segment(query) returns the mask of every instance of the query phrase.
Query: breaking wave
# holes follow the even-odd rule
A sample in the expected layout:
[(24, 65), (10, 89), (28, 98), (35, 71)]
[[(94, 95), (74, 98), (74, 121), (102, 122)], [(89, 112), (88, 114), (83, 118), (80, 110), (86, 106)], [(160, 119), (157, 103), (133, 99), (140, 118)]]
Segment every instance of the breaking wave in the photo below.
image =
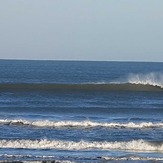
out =
[(159, 72), (153, 72), (149, 73), (129, 74), (127, 78), (114, 82), (108, 82), (102, 81), (104, 82), (82, 83), (71, 84), (57, 83), (0, 83), (0, 91), (58, 91), (56, 90), (63, 91), (98, 91), (147, 91), (163, 91), (163, 73)]
[(140, 80), (140, 75), (133, 75), (135, 76), (129, 75), (131, 76), (126, 83), (115, 82), (109, 83), (97, 83), (79, 84), (44, 84), (46, 83), (38, 84), (31, 84), (27, 83), (21, 84), (23, 83), (17, 84), (19, 83), (11, 84), (13, 83), (7, 84), (0, 84), (0, 91), (14, 92), (18, 92), (25, 91), (23, 92), (36, 91), (60, 91), (103, 91), (163, 91), (163, 84), (150, 81), (146, 80), (148, 79)]
[(63, 127), (70, 128), (94, 128), (98, 127), (115, 128), (136, 128), (140, 129), (147, 128), (163, 128), (163, 124), (162, 122), (158, 123), (146, 122), (136, 123), (132, 122), (124, 123), (104, 123), (100, 122), (86, 121), (58, 121), (40, 120), (36, 121), (20, 120), (13, 120), (1, 119), (0, 121), (0, 125), (21, 125), (26, 126), (43, 127), (48, 127), (59, 128)]
[(163, 88), (163, 73), (158, 73), (150, 72), (152, 73), (142, 74), (130, 74), (128, 78), (128, 82), (132, 84), (136, 84), (147, 85), (156, 86), (162, 88)]
[(132, 78), (131, 77), (127, 83), (97, 83), (79, 84), (44, 84), (46, 83), (40, 84), (26, 84), (28, 83), (22, 84), (23, 83), (17, 84), (0, 84), (0, 91), (15, 92), (19, 92), (23, 91), (27, 92), (32, 91), (45, 91), (49, 92), (58, 91), (163, 91), (163, 85), (149, 82), (135, 80)]
[(139, 139), (141, 140), (134, 140), (126, 142), (116, 142), (118, 141), (112, 142), (105, 142), (107, 141), (101, 142), (95, 142), (97, 141), (91, 142), (82, 141), (78, 142), (71, 141), (51, 140), (43, 139), (41, 140), (0, 140), (0, 148), (12, 148), (31, 149), (51, 149), (70, 150), (89, 150), (93, 149), (108, 150), (113, 150), (111, 149), (118, 150), (124, 150), (143, 151), (156, 151), (163, 152), (163, 143), (161, 142), (149, 142)]

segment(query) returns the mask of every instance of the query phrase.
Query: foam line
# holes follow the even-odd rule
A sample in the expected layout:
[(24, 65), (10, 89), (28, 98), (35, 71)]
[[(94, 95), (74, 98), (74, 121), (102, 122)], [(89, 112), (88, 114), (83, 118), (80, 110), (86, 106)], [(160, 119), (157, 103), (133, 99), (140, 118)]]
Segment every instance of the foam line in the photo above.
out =
[(41, 140), (0, 140), (0, 148), (13, 148), (32, 149), (51, 149), (70, 150), (89, 150), (93, 149), (108, 150), (113, 150), (111, 149), (118, 150), (124, 150), (143, 151), (156, 151), (163, 152), (163, 143), (159, 143), (149, 142), (142, 140), (134, 140), (126, 142), (116, 142), (118, 141), (112, 142), (95, 142), (97, 141), (91, 142), (82, 141), (78, 142), (71, 141), (51, 140), (43, 139)]
[(43, 127), (48, 127), (59, 128), (63, 127), (70, 128), (76, 127), (74, 128), (94, 128), (98, 127), (115, 128), (136, 128), (140, 129), (147, 128), (163, 128), (163, 123), (161, 122), (157, 123), (147, 122), (136, 123), (132, 122), (124, 123), (104, 123), (100, 122), (86, 121), (57, 121), (41, 120), (35, 121), (21, 120), (16, 120), (0, 119), (0, 125), (21, 125), (26, 126)]

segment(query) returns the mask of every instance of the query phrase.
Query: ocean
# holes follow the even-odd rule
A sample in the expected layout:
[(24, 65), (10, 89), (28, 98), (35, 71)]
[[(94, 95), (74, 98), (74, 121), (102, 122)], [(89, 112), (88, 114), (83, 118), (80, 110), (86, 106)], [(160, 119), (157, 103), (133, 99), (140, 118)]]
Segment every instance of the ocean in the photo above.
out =
[(137, 62), (112, 62), (78, 61), (40, 61), (6, 60), (0, 60), (0, 162), (9, 162), (13, 161), (22, 162), (70, 162), (89, 163), (114, 162), (119, 161), (123, 162), (130, 161), (142, 162), (146, 161), (157, 162), (163, 162), (163, 63)]

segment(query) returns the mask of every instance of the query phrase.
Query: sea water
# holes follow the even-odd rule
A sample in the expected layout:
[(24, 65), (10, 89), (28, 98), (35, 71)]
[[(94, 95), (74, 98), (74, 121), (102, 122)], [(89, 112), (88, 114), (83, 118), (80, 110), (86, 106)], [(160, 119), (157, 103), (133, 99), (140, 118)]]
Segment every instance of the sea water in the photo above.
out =
[(74, 162), (104, 162), (120, 160), (123, 161), (131, 160), (142, 161), (163, 161), (163, 63), (135, 62), (108, 62), (64, 61), (32, 61), (10, 60), (0, 60), (0, 161), (36, 161), (40, 162), (43, 161)]

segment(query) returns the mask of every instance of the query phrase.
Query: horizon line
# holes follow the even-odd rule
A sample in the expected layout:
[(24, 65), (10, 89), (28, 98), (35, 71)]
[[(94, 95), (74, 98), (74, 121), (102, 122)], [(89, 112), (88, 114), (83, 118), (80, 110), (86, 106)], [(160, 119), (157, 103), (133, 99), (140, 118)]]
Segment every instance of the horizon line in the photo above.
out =
[(69, 62), (141, 62), (148, 63), (146, 62), (155, 63), (163, 63), (163, 61), (153, 61), (137, 60), (89, 60), (89, 59), (87, 60), (81, 59), (82, 60), (78, 59), (29, 59), (13, 58), (3, 58), (1, 59), (0, 57), (0, 60), (8, 60), (13, 61), (11, 60), (16, 61), (58, 61), (62, 62), (60, 61)]

